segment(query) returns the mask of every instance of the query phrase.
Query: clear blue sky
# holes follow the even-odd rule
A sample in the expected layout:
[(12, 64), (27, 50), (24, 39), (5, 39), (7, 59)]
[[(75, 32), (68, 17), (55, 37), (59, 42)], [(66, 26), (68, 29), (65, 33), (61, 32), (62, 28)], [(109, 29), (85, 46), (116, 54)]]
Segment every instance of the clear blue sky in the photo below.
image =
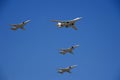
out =
[[(0, 57), (0, 80), (120, 80), (120, 0), (0, 0)], [(73, 30), (72, 28), (67, 28), (69, 29), (64, 28), (58, 29), (55, 23), (51, 22), (52, 19), (67, 20), (72, 19), (78, 17), (84, 17), (76, 23), (77, 28), (78, 26), (78, 31)], [(14, 31), (10, 30), (11, 26), (9, 24), (19, 23), (29, 19), (32, 21), (24, 27), (27, 29), (25, 31), (21, 30)], [(63, 56), (64, 55), (59, 54), (59, 48), (66, 48), (74, 44), (80, 44), (80, 47), (74, 50), (74, 55), (67, 54)], [(71, 65), (75, 64), (79, 66), (72, 70), (71, 74), (66, 73), (62, 75), (57, 73), (57, 69), (60, 67), (65, 67)]]

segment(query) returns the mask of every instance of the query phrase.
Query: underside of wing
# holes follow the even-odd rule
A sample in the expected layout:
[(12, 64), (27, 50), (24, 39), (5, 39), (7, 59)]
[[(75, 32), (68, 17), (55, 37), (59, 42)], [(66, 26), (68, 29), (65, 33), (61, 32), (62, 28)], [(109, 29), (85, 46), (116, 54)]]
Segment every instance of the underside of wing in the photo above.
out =
[(72, 25), (72, 27), (74, 30), (78, 30), (76, 26), (74, 25)]

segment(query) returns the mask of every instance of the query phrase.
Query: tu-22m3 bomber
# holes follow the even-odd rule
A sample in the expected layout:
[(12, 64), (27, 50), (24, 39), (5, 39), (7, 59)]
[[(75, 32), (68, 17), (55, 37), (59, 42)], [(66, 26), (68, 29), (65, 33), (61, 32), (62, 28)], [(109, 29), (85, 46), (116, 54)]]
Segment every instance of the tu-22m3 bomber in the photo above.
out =
[(79, 45), (75, 45), (71, 46), (71, 47), (66, 49), (62, 49), (60, 50), (60, 54), (66, 55), (64, 54), (68, 53), (73, 54), (73, 49), (77, 48)]
[(29, 20), (27, 20), (23, 22), (18, 24), (11, 24), (12, 27), (11, 30), (17, 30), (19, 28), (23, 30), (25, 30), (24, 26), (31, 21)]
[(64, 74), (62, 73), (66, 72), (71, 73), (71, 69), (75, 68), (77, 65), (71, 65), (73, 66), (69, 66), (65, 68), (62, 68), (58, 69), (58, 73)]
[(63, 21), (61, 20), (52, 20), (52, 22), (57, 22), (58, 29), (59, 28), (66, 27), (67, 28), (71, 27), (75, 30), (78, 30), (76, 26), (75, 27), (75, 22), (81, 19), (83, 17), (78, 17), (72, 20)]

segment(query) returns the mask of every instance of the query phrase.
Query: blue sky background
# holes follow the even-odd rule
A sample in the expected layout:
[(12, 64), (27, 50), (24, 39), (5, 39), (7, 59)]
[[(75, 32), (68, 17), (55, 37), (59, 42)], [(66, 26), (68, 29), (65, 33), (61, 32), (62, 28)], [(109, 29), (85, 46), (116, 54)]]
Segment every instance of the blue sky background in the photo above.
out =
[[(120, 34), (119, 36), (120, 28), (120, 1), (118, 0), (61, 0), (0, 0), (0, 37), (1, 35), (0, 42), (0, 80), (120, 80)], [(59, 29), (56, 27), (56, 23), (49, 21), (53, 19), (64, 20), (69, 20), (77, 17), (84, 17), (76, 23), (77, 28), (78, 26), (78, 31), (73, 30), (72, 28), (67, 28), (69, 29), (63, 28)], [(21, 30), (14, 31), (10, 30), (11, 26), (9, 24), (19, 23), (29, 19), (32, 21), (24, 27), (27, 29), (25, 31)], [(75, 44), (80, 44), (79, 48), (75, 49), (74, 55), (67, 54), (63, 56), (63, 55), (59, 54), (59, 48), (65, 48), (69, 47)], [(57, 73), (57, 69), (60, 67), (66, 67), (70, 65), (74, 65), (74, 64), (78, 65), (77, 68), (73, 69), (71, 74), (66, 73), (62, 75)]]

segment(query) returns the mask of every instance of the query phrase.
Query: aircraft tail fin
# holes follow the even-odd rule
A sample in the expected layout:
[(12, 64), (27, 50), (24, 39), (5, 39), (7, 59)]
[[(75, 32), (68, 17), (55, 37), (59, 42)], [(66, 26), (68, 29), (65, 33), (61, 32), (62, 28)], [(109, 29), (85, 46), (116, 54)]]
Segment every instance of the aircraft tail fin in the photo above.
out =
[(20, 28), (23, 30), (25, 30), (25, 28), (23, 27)]
[(72, 25), (72, 27), (74, 30), (78, 30), (76, 26), (74, 25)]
[(73, 53), (72, 49), (71, 51), (69, 51), (70, 54), (74, 54)]
[(69, 71), (66, 72), (71, 73), (70, 69)]

